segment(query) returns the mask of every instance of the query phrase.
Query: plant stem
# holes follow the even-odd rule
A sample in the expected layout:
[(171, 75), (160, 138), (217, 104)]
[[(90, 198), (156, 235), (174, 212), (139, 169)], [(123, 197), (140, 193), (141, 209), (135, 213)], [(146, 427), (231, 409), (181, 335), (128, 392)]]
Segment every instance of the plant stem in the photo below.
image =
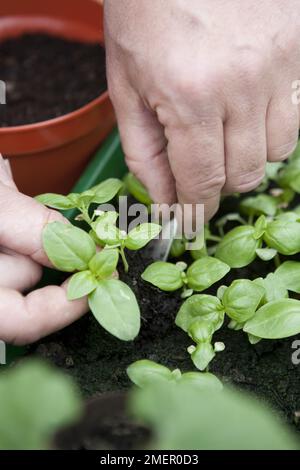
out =
[(127, 273), (129, 269), (129, 267), (126, 257), (123, 247), (120, 247), (119, 250), (123, 263), (125, 272)]
[(213, 235), (209, 235), (206, 240), (210, 241), (221, 242), (222, 238), (218, 236)]
[(274, 258), (275, 267), (278, 268), (281, 264), (281, 262), (279, 254), (277, 253)]
[(253, 225), (254, 220), (254, 216), (255, 215), (251, 214), (248, 219), (248, 225)]

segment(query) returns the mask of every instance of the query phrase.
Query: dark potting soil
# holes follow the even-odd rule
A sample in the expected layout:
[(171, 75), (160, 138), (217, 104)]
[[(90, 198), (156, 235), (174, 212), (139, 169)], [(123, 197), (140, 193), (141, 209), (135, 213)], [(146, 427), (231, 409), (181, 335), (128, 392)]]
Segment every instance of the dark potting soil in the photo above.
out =
[(105, 68), (105, 50), (100, 44), (93, 43), (91, 44), (65, 40), (57, 37), (41, 34), (30, 34), (14, 39), (10, 39), (0, 43), (0, 79), (6, 83), (6, 105), (0, 105), (0, 127), (15, 126), (35, 123), (58, 117), (76, 110), (87, 104), (99, 96), (107, 87)]

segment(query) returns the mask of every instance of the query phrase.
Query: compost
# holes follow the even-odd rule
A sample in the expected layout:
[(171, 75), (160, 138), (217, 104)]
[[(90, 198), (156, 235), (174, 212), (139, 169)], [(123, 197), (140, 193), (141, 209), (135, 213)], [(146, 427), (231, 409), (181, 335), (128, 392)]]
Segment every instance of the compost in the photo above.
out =
[(100, 96), (107, 88), (105, 69), (105, 50), (99, 43), (84, 43), (65, 40), (57, 37), (41, 34), (30, 34), (0, 43), (0, 79), (6, 83), (6, 104), (0, 105), (0, 127), (16, 126), (36, 123), (65, 115), (80, 108)]

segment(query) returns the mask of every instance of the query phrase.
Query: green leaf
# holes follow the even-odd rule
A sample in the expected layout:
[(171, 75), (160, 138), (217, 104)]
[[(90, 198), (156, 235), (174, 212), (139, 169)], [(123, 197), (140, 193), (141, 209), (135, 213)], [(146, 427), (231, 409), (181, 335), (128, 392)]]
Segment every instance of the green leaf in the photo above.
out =
[(250, 344), (254, 345), (259, 343), (259, 342), (263, 339), (250, 334), (249, 332), (248, 335), (248, 339), (250, 343)]
[(269, 261), (273, 259), (276, 255), (277, 254), (277, 250), (270, 248), (261, 248), (256, 250), (256, 253), (259, 258), (264, 261)]
[(124, 178), (124, 182), (130, 194), (139, 202), (148, 206), (152, 204), (152, 200), (149, 195), (146, 189), (142, 184), (132, 173), (128, 173)]
[(125, 244), (126, 248), (133, 250), (138, 250), (142, 248), (151, 240), (157, 237), (161, 230), (161, 226), (157, 224), (149, 223), (144, 223), (131, 230), (128, 234)]
[[(186, 249), (186, 241), (183, 237), (183, 239), (174, 239), (173, 243), (172, 244), (170, 252), (170, 256), (174, 258), (178, 258), (182, 256), (185, 253)], [(200, 250), (192, 250), (195, 251), (202, 251)]]
[(292, 159), (288, 164), (284, 166), (283, 170), (280, 173), (278, 180), (279, 184), (283, 187), (288, 187), (292, 189), (299, 194), (300, 190), (300, 160), (298, 159)]
[(256, 310), (260, 303), (265, 293), (264, 288), (249, 280), (245, 279), (240, 279), (232, 282), (232, 283), (226, 290), (223, 296), (222, 302), (226, 312), (229, 317), (239, 323), (245, 322), (254, 315)]
[(209, 295), (201, 294), (197, 294), (199, 295), (194, 295), (187, 299), (181, 306), (176, 317), (175, 324), (182, 329), (187, 332), (192, 323), (201, 318), (211, 322), (214, 326), (215, 331), (222, 326), (224, 318), (224, 309), (219, 299), (216, 297)]
[(253, 282), (259, 285), (264, 288), (265, 292), (264, 297), (263, 295), (262, 303), (266, 303), (270, 302), (284, 298), (288, 298), (288, 291), (274, 273), (270, 273), (264, 278), (256, 278)]
[(196, 368), (202, 371), (206, 369), (211, 361), (213, 360), (216, 354), (212, 345), (210, 342), (200, 342), (192, 353), (191, 358)]
[(254, 238), (255, 230), (252, 226), (239, 226), (227, 233), (217, 247), (215, 257), (228, 264), (232, 268), (240, 268), (248, 265), (256, 258), (256, 249), (261, 248), (261, 240), (257, 240)]
[(172, 372), (166, 367), (149, 360), (139, 360), (130, 365), (127, 369), (127, 373), (131, 381), (136, 385), (142, 388), (157, 381), (169, 381), (173, 379)]
[(296, 222), (289, 222), (281, 220), (276, 220), (269, 223), (266, 229), (264, 236), (264, 240), (268, 247), (275, 249), (281, 254), (286, 255), (292, 255), (297, 254), (300, 250), (300, 223)]
[(247, 393), (238, 391), (225, 387), (222, 392), (211, 390), (201, 390), (190, 383), (186, 384), (175, 384), (171, 382), (155, 383), (155, 385), (141, 389), (134, 389), (131, 396), (131, 411), (138, 420), (143, 422), (151, 429), (152, 441), (149, 445), (150, 449), (169, 450), (236, 450), (267, 450), (299, 449), (298, 437), (282, 422), (274, 411), (269, 410), (261, 401)]
[(92, 202), (94, 203), (101, 204), (106, 203), (110, 201), (115, 197), (122, 187), (124, 183), (120, 180), (115, 178), (109, 178), (103, 182), (91, 188), (91, 193), (93, 193)]
[(43, 194), (35, 197), (35, 199), (46, 206), (59, 210), (65, 210), (72, 209), (76, 207), (76, 202), (73, 201), (66, 196), (61, 195), (52, 193), (46, 193), (48, 194)]
[(244, 327), (244, 331), (258, 337), (266, 339), (279, 339), (289, 337), (300, 333), (300, 301), (293, 299), (281, 299), (269, 303), (260, 308), (256, 313), (254, 317), (247, 321)]
[(194, 386), (198, 387), (202, 390), (208, 390), (219, 391), (223, 389), (223, 386), (220, 380), (213, 374), (206, 372), (189, 372), (182, 374), (180, 382), (189, 386)]
[(89, 305), (93, 314), (102, 327), (106, 329), (110, 333), (121, 340), (128, 341), (135, 339), (139, 332), (140, 328), (140, 312), (138, 304), (134, 294), (130, 288), (121, 281), (112, 279), (99, 282), (97, 289), (92, 292), (89, 296)]
[(71, 278), (68, 284), (68, 288), (67, 293), (68, 300), (73, 300), (81, 298), (89, 294), (97, 287), (98, 283), (97, 281), (91, 272), (87, 270), (74, 274)]
[(171, 292), (180, 289), (184, 284), (181, 270), (176, 265), (167, 262), (157, 261), (148, 266), (141, 276), (143, 280), (148, 282), (159, 288), (164, 291), (168, 291)]
[(213, 333), (215, 332), (214, 325), (213, 323), (205, 319), (198, 319), (200, 320), (195, 320), (189, 327), (188, 331), (189, 335), (193, 340), (195, 343), (206, 342), (211, 341)]
[(119, 244), (121, 239), (123, 238), (120, 230), (116, 226), (115, 224), (118, 217), (117, 213), (113, 211), (105, 213), (97, 219), (97, 221), (93, 224), (93, 228), (96, 233), (97, 237), (107, 245), (115, 245)]
[(50, 446), (54, 433), (62, 427), (69, 425), (78, 419), (81, 414), (81, 404), (79, 396), (79, 392), (69, 377), (46, 364), (36, 360), (25, 360), (15, 367), (2, 371), (0, 378), (0, 394), (1, 398), (0, 413), (0, 450), (42, 450)]
[(73, 226), (69, 224), (65, 224), (61, 222), (53, 222), (45, 226), (43, 233), (43, 246), (48, 257), (54, 266), (58, 269), (67, 272), (82, 271), (87, 269), (89, 262), (96, 252), (96, 246), (93, 240), (86, 232), (79, 228)]
[(286, 289), (295, 293), (300, 294), (300, 263), (296, 261), (286, 261), (279, 266), (275, 272), (275, 282), (277, 285), (277, 280), (279, 280), (282, 286)]
[(228, 265), (217, 259), (212, 257), (205, 257), (198, 260), (194, 261), (187, 271), (188, 286), (196, 291), (202, 291), (208, 288), (215, 283), (221, 279), (230, 271), (230, 267)]
[(89, 267), (92, 272), (97, 278), (102, 279), (106, 279), (110, 277), (116, 270), (119, 258), (119, 253), (117, 249), (108, 248), (99, 252), (93, 257), (89, 263)]
[(255, 240), (259, 240), (264, 234), (267, 226), (267, 222), (265, 216), (263, 215), (261, 215), (257, 220), (255, 223), (254, 228), (254, 232), (253, 237), (254, 235)]
[(265, 172), (268, 179), (276, 181), (278, 177), (278, 173), (280, 169), (284, 166), (284, 162), (267, 162), (265, 169)]
[(273, 197), (269, 195), (265, 194), (260, 194), (260, 195), (243, 199), (240, 206), (242, 212), (248, 215), (261, 215), (263, 214), (269, 216), (274, 216), (277, 211), (277, 200)]

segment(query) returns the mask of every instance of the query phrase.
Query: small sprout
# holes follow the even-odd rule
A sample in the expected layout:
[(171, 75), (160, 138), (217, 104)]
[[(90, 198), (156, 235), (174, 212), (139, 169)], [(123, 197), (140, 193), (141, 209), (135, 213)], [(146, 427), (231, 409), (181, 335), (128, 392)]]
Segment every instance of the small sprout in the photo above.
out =
[(214, 345), (214, 351), (217, 352), (221, 352), (225, 350), (225, 344), (222, 342), (215, 342)]

